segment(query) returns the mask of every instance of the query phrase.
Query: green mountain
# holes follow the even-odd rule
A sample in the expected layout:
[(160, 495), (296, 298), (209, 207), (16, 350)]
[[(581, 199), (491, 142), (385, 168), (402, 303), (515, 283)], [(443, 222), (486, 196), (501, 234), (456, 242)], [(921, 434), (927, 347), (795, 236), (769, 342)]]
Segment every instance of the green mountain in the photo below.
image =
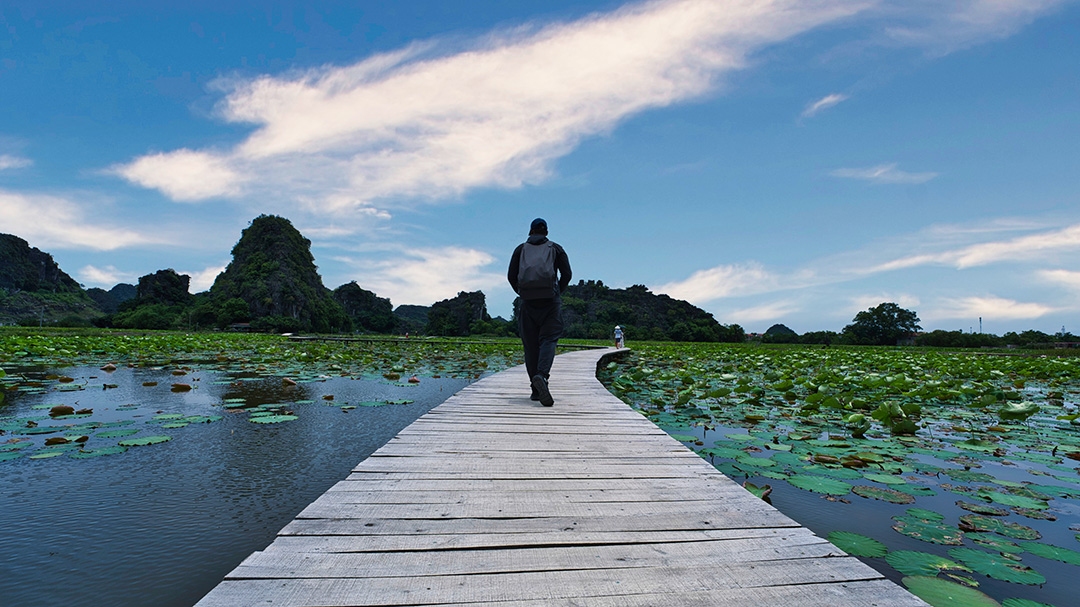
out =
[[(277, 330), (331, 333), (351, 330), (351, 321), (330, 290), (325, 287), (315, 265), (310, 249), (311, 243), (296, 230), (288, 219), (276, 216), (260, 215), (246, 228), (232, 251), (233, 259), (216, 280), (210, 291), (210, 300), (214, 306), (224, 310), (233, 322), (249, 321), (255, 327)], [(243, 313), (246, 304), (246, 319)]]
[(8, 234), (0, 234), (0, 324), (51, 324), (63, 319), (68, 324), (86, 324), (102, 314), (94, 302), (82, 289), (80, 285), (58, 266), (51, 255), (31, 246), (24, 239)]
[(365, 290), (354, 281), (339, 287), (333, 291), (334, 298), (342, 307), (353, 323), (354, 330), (385, 334), (393, 332), (397, 324), (393, 311), (393, 306), (388, 298), (380, 298), (373, 292)]
[(723, 325), (716, 321), (711, 314), (683, 300), (678, 300), (662, 294), (654, 294), (641, 284), (624, 289), (611, 289), (601, 282), (589, 280), (570, 285), (562, 296), (564, 336), (569, 338), (610, 339), (616, 325), (623, 327), (626, 339), (715, 342), (745, 342), (745, 331), (737, 324)]

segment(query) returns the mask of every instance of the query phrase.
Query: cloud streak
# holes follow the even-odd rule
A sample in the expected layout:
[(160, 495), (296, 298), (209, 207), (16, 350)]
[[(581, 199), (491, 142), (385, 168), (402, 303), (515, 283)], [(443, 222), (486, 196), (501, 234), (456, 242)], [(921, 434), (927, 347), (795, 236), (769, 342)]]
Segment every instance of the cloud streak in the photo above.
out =
[(89, 219), (81, 206), (63, 197), (43, 194), (26, 194), (0, 189), (0, 214), (3, 218), (3, 232), (18, 234), (33, 246), (40, 248), (54, 247), (58, 248), (108, 251), (130, 246), (160, 242), (155, 239), (131, 230), (101, 224)]
[(341, 211), (367, 207), (372, 201), (391, 198), (434, 199), (453, 197), (475, 187), (516, 187), (548, 178), (553, 161), (569, 152), (584, 138), (604, 133), (637, 113), (690, 100), (715, 90), (724, 75), (747, 66), (751, 52), (862, 10), (871, 4), (836, 0), (728, 0), (670, 0), (640, 4), (575, 21), (494, 34), (457, 53), (440, 55), (434, 45), (415, 45), (395, 53), (376, 55), (354, 65), (316, 69), (301, 74), (222, 81), (226, 94), (219, 113), (228, 122), (253, 124), (256, 130), (230, 150), (179, 150), (146, 155), (110, 170), (135, 184), (159, 190), (174, 200), (193, 201), (274, 191), (288, 197), (315, 196), (324, 211)]
[(801, 114), (801, 117), (806, 118), (812, 117), (824, 110), (832, 107), (848, 99), (848, 95), (838, 94), (830, 94), (808, 105)]
[(5, 170), (22, 168), (27, 167), (32, 165), (32, 161), (26, 158), (7, 154), (0, 154), (0, 170)]
[(896, 163), (890, 163), (867, 168), (842, 168), (831, 171), (830, 175), (837, 177), (867, 181), (882, 184), (920, 184), (929, 181), (939, 174), (931, 172), (912, 173), (899, 170)]
[(353, 267), (354, 278), (363, 288), (375, 291), (382, 297), (389, 297), (395, 306), (403, 304), (429, 305), (435, 301), (451, 298), (461, 291), (490, 290), (494, 287), (505, 283), (505, 273), (491, 272), (486, 269), (497, 260), (487, 252), (461, 247), (403, 249), (395, 252), (392, 258), (377, 261), (337, 258)]
[(927, 313), (928, 317), (947, 319), (959, 319), (992, 318), (996, 320), (1024, 320), (1038, 318), (1056, 311), (1053, 307), (1038, 303), (1026, 303), (1004, 298), (992, 296), (972, 297), (946, 299), (941, 307)]

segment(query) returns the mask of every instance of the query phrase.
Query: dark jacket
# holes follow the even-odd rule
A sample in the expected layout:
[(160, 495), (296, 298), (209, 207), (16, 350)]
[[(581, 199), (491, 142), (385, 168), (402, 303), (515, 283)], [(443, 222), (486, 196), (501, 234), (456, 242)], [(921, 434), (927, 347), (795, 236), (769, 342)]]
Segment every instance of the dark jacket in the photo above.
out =
[[(567, 254), (563, 248), (556, 243), (552, 242), (555, 252), (555, 266), (559, 277), (558, 284), (560, 293), (564, 292), (571, 281), (572, 273)], [(507, 276), (510, 284), (515, 292), (520, 294), (518, 279), (523, 243), (514, 250), (510, 262)], [(543, 244), (549, 240), (545, 235), (534, 234), (529, 236), (527, 243), (535, 245)]]

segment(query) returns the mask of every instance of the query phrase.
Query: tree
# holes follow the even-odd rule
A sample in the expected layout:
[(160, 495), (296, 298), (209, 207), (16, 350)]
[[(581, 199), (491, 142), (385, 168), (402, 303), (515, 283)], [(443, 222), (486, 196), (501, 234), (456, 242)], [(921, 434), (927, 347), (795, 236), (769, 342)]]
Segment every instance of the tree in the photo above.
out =
[(917, 331), (921, 330), (917, 314), (913, 311), (905, 309), (894, 303), (882, 303), (865, 311), (859, 312), (854, 318), (852, 323), (844, 327), (842, 335), (847, 343), (859, 345), (896, 345), (903, 340), (912, 339)]

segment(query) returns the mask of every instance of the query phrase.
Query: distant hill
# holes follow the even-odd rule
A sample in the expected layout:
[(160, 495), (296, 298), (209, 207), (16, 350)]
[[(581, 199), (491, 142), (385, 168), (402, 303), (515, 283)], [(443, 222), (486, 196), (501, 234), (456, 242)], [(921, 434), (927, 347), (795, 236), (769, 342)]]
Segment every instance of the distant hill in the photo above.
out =
[(24, 239), (8, 234), (0, 234), (0, 324), (10, 324), (53, 323), (63, 318), (68, 324), (89, 324), (91, 320), (102, 315), (97, 305), (83, 290), (80, 285), (58, 266), (51, 255), (31, 246)]
[(135, 298), (137, 294), (137, 289), (135, 285), (124, 283), (119, 283), (108, 291), (95, 287), (86, 290), (87, 294), (104, 313), (109, 314), (115, 313), (121, 303)]
[(402, 334), (408, 333), (413, 334), (422, 334), (426, 329), (428, 322), (429, 306), (413, 305), (400, 305), (392, 311), (396, 321), (396, 332)]
[(247, 305), (247, 322), (274, 330), (307, 331), (328, 333), (352, 330), (352, 324), (341, 305), (323, 283), (310, 252), (311, 242), (300, 234), (286, 218), (261, 214), (246, 228), (232, 251), (233, 259), (215, 281), (210, 291), (210, 300), (214, 306), (239, 308), (237, 301)]
[(627, 339), (716, 342), (745, 342), (745, 331), (738, 324), (722, 325), (709, 313), (683, 300), (678, 300), (662, 294), (654, 294), (641, 284), (624, 289), (611, 289), (601, 282), (589, 280), (570, 285), (562, 295), (564, 336), (569, 338), (610, 339), (615, 325), (622, 326)]
[(342, 307), (351, 320), (355, 330), (385, 334), (391, 333), (396, 329), (397, 321), (393, 312), (393, 306), (388, 298), (380, 298), (375, 293), (362, 288), (353, 281), (339, 287), (333, 291), (334, 298)]

